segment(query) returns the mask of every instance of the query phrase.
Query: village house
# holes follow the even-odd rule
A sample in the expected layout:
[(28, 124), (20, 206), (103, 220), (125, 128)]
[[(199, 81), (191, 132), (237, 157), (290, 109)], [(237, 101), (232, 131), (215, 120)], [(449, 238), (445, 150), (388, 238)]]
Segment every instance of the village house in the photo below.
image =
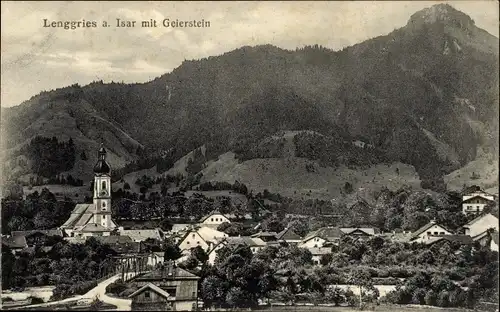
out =
[(180, 240), (180, 242), (178, 245), (181, 251), (188, 250), (195, 247), (199, 246), (207, 252), (213, 248), (218, 242), (218, 239), (228, 237), (228, 234), (203, 226), (205, 227), (193, 227), (188, 231), (184, 235)]
[(218, 250), (226, 246), (232, 247), (236, 247), (241, 245), (244, 246), (248, 246), (254, 254), (258, 252), (267, 246), (266, 242), (259, 238), (249, 237), (243, 237), (228, 237), (220, 240), (208, 253), (208, 263), (212, 265), (214, 264), (216, 259)]
[(477, 213), (481, 213), (486, 205), (495, 201), (494, 196), (488, 193), (481, 191), (475, 191), (467, 194), (462, 197), (462, 210), (464, 214)]
[(132, 301), (132, 310), (155, 311), (169, 310), (178, 311), (191, 311), (197, 309), (198, 297), (198, 283), (199, 277), (180, 268), (176, 267), (174, 263), (169, 261), (165, 263), (160, 267), (148, 273), (136, 277), (132, 282), (136, 284), (140, 288), (129, 296)]
[(268, 243), (273, 242), (277, 242), (277, 237), (278, 233), (274, 232), (265, 232), (261, 231), (257, 233), (250, 236), (254, 238), (259, 238)]
[(223, 223), (231, 223), (230, 219), (228, 217), (216, 210), (215, 210), (201, 219), (200, 218), (199, 225), (201, 226), (205, 226), (216, 227)]
[(129, 236), (132, 240), (136, 242), (140, 242), (144, 241), (148, 239), (153, 239), (157, 240), (162, 241), (165, 239), (165, 234), (161, 229), (157, 228), (153, 229), (147, 229), (133, 230), (127, 229), (129, 230), (119, 229), (118, 232), (120, 235)]
[(338, 244), (339, 241), (344, 234), (339, 227), (324, 227), (310, 233), (303, 239), (299, 245), (299, 247), (308, 249), (311, 248), (325, 247), (334, 244)]
[(351, 237), (364, 239), (372, 237), (376, 235), (380, 234), (380, 230), (377, 228), (371, 228), (365, 227), (363, 228), (340, 228), (343, 234)]
[(298, 244), (302, 241), (303, 237), (302, 237), (289, 228), (285, 228), (284, 230), (276, 234), (276, 240), (279, 242), (285, 242), (289, 244)]
[(2, 246), (9, 247), (11, 250), (13, 254), (15, 254), (20, 251), (28, 247), (25, 236), (3, 236), (1, 240), (2, 242)]
[(77, 204), (71, 214), (69, 219), (60, 227), (69, 237), (81, 237), (85, 238), (93, 236), (109, 236), (117, 226), (113, 221), (111, 217), (111, 169), (109, 165), (106, 161), (106, 151), (102, 146), (98, 152), (98, 160), (94, 168), (94, 177), (93, 204)]
[(491, 228), (492, 228), (498, 231), (499, 229), (499, 221), (497, 217), (490, 213), (485, 213), (487, 214), (482, 214), (472, 220), (466, 224), (461, 229), (465, 235), (469, 235), (473, 237), (478, 235), (486, 231)]
[(442, 226), (436, 223), (434, 219), (413, 233), (412, 234), (410, 238), (410, 242), (423, 243), (427, 242), (427, 241), (436, 236), (450, 235), (454, 234), (453, 233)]
[(490, 250), (499, 252), (498, 251), (498, 245), (499, 233), (497, 230), (493, 231), (491, 230), (487, 230), (471, 238), (474, 242), (478, 242), (482, 246), (489, 247)]
[(321, 260), (324, 255), (331, 254), (332, 252), (331, 247), (320, 247), (314, 248), (308, 248), (312, 255), (312, 261), (314, 265), (319, 265), (321, 264)]

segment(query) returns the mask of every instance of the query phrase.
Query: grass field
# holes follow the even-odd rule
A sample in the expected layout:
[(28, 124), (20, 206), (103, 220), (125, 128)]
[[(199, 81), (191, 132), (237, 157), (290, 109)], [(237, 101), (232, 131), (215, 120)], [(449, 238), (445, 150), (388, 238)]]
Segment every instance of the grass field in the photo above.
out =
[(352, 307), (345, 307), (323, 306), (315, 306), (310, 305), (306, 306), (281, 306), (263, 307), (253, 311), (279, 311), (302, 312), (324, 312), (328, 311), (337, 312), (351, 312), (366, 311), (389, 312), (460, 312), (473, 311), (467, 309), (447, 308), (443, 308), (427, 306), (405, 305), (382, 305), (370, 307), (367, 307), (362, 310), (358, 308)]

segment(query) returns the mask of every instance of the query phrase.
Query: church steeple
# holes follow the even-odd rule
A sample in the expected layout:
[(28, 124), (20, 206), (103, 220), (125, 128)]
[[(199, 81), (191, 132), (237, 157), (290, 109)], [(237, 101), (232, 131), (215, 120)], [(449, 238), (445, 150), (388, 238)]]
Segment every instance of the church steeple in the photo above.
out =
[(109, 165), (106, 161), (106, 151), (102, 145), (98, 152), (98, 160), (94, 168), (95, 177), (94, 178), (94, 197), (93, 201), (95, 207), (93, 216), (94, 218), (94, 222), (108, 228), (112, 227), (111, 212), (111, 169)]
[(104, 148), (102, 143), (101, 142), (101, 147), (98, 152), (98, 160), (95, 166), (94, 167), (94, 173), (99, 174), (105, 174), (110, 175), (111, 169), (109, 165), (106, 161), (106, 151)]

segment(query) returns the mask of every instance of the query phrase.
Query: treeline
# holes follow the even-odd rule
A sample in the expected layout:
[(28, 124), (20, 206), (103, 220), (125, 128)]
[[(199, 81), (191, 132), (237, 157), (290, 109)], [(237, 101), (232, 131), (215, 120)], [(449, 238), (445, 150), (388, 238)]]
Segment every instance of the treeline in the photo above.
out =
[(30, 141), (30, 143), (23, 147), (21, 149), (17, 154), (26, 156), (31, 166), (30, 172), (46, 178), (54, 178), (62, 172), (71, 170), (73, 168), (75, 160), (75, 146), (71, 137), (68, 141), (59, 142), (56, 137), (48, 138), (37, 136)]
[(326, 136), (314, 133), (303, 132), (298, 134), (294, 138), (294, 143), (296, 146), (296, 156), (307, 158), (313, 160), (318, 160), (322, 165), (327, 166), (336, 167), (344, 164), (350, 168), (363, 167), (368, 167), (374, 164), (380, 163), (386, 160), (382, 153), (373, 148), (364, 148), (353, 145), (350, 139), (338, 135), (330, 136)]
[(112, 256), (117, 254), (107, 245), (103, 245), (93, 238), (88, 238), (84, 244), (72, 244), (59, 237), (52, 237), (49, 241), (42, 241), (32, 249), (18, 252), (14, 256), (8, 247), (2, 247), (2, 288), (7, 289), (15, 287), (26, 287), (56, 285), (52, 299), (58, 300), (78, 294), (83, 294), (97, 285), (96, 279), (112, 272), (115, 264)]
[(214, 265), (210, 266), (206, 261), (208, 257), (198, 250), (194, 249), (190, 257), (181, 266), (201, 276), (200, 285), (200, 295), (207, 307), (224, 308), (252, 308), (258, 305), (259, 300), (270, 300), (291, 304), (302, 301), (316, 304), (321, 303), (334, 303), (338, 305), (353, 305), (359, 303), (359, 297), (354, 301), (353, 294), (341, 289), (336, 285), (353, 285), (361, 288), (363, 304), (377, 304), (379, 300), (379, 292), (375, 285), (398, 285), (395, 291), (388, 294), (384, 301), (396, 304), (404, 304), (411, 303), (436, 305), (446, 307), (463, 307), (472, 308), (480, 301), (498, 302), (498, 291), (496, 287), (498, 280), (498, 253), (478, 245), (472, 246), (463, 246), (446, 242), (431, 247), (421, 244), (412, 244), (389, 241), (381, 237), (375, 237), (365, 241), (344, 237), (338, 246), (332, 247), (331, 252), (321, 256), (320, 266), (314, 266), (312, 255), (308, 250), (289, 245), (269, 246), (254, 254), (246, 246), (225, 247), (218, 251)]
[(58, 201), (55, 196), (47, 188), (43, 188), (41, 192), (36, 191), (27, 195), (25, 201), (21, 198), (14, 199), (8, 198), (2, 198), (2, 203), (1, 207), (2, 215), (2, 234), (10, 234), (11, 231), (16, 231), (48, 229), (54, 228), (63, 224), (69, 217), (75, 205), (70, 199), (66, 198), (62, 201)]

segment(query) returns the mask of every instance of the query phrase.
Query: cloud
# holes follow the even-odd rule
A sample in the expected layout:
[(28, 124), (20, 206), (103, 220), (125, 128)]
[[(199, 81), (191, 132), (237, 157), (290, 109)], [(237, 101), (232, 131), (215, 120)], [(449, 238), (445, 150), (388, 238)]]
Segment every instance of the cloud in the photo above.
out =
[[(289, 49), (316, 43), (334, 49), (340, 49), (369, 38), (384, 34), (405, 25), (411, 14), (436, 3), (423, 1), (409, 2), (366, 1), (314, 2), (247, 2), (107, 2), (27, 2), (3, 2), (1, 8), (1, 70), (2, 106), (16, 105), (42, 90), (48, 90), (76, 83), (85, 84), (97, 79), (107, 81), (144, 82), (170, 71), (186, 59), (196, 59), (224, 53), (244, 45), (270, 44)], [(468, 14), (475, 20), (477, 25), (498, 36), (498, 7), (495, 2), (461, 1), (452, 1), (451, 5)], [(100, 27), (71, 30), (43, 27), (43, 18), (56, 21), (71, 21), (92, 20), (97, 22)], [(164, 18), (184, 20), (208, 20), (212, 25), (208, 28), (179, 28), (163, 27), (161, 23)], [(136, 28), (115, 28), (116, 18), (136, 21)], [(159, 27), (140, 27), (141, 21), (155, 19)], [(102, 28), (101, 24), (104, 20), (111, 23), (111, 27)]]

